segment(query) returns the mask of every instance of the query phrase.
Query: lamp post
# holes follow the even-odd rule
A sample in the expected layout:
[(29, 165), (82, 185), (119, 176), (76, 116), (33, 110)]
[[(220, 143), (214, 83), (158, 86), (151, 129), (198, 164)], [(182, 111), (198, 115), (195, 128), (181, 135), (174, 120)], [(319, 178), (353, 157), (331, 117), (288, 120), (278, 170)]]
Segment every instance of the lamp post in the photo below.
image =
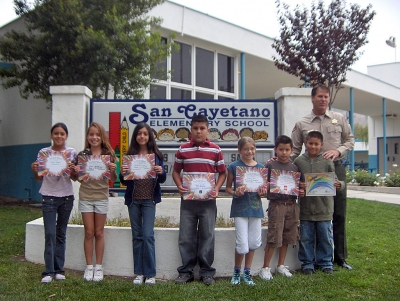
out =
[(391, 47), (395, 49), (395, 63), (396, 61), (396, 38), (393, 36), (391, 36), (387, 41), (386, 39), (386, 44)]

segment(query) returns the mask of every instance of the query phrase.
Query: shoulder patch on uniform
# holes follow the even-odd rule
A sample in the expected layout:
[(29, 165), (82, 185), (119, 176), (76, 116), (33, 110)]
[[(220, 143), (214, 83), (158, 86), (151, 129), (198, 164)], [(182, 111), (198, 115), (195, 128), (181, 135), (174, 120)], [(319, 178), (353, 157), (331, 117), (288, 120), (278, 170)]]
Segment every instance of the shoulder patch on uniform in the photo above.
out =
[(292, 131), (292, 133), (297, 130), (297, 125), (295, 125)]

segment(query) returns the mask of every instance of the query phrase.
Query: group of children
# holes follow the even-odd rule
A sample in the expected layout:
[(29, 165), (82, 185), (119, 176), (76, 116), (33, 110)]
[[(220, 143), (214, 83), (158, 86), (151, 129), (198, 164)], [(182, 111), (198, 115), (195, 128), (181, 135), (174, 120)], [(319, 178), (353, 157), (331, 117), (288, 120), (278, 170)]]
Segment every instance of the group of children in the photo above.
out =
[[(312, 274), (317, 267), (327, 274), (332, 274), (333, 245), (332, 228), (333, 196), (305, 196), (304, 185), (300, 184), (299, 205), (296, 196), (272, 193), (266, 187), (255, 192), (248, 192), (236, 183), (236, 167), (240, 166), (301, 172), (300, 182), (304, 183), (304, 174), (311, 172), (334, 172), (334, 166), (331, 161), (323, 158), (320, 153), (323, 143), (322, 133), (315, 131), (309, 132), (306, 141), (306, 152), (291, 163), (290, 156), (293, 147), (291, 139), (284, 135), (277, 137), (274, 149), (277, 157), (270, 160), (264, 165), (255, 161), (256, 144), (251, 137), (243, 137), (238, 141), (240, 159), (230, 164), (226, 170), (221, 149), (207, 138), (209, 131), (208, 118), (203, 115), (194, 115), (191, 124), (191, 140), (181, 145), (176, 155), (172, 176), (181, 196), (189, 191), (182, 183), (183, 174), (216, 173), (216, 194), (205, 200), (181, 200), (180, 213), (179, 247), (182, 263), (178, 268), (179, 276), (174, 280), (178, 285), (194, 280), (193, 268), (199, 263), (199, 278), (207, 285), (214, 283), (215, 268), (213, 268), (215, 239), (214, 232), (217, 210), (215, 201), (219, 191), (226, 179), (226, 192), (232, 195), (231, 217), (235, 219), (236, 243), (234, 262), (234, 270), (231, 282), (234, 286), (242, 281), (248, 285), (255, 285), (250, 272), (254, 251), (262, 245), (261, 221), (264, 216), (261, 197), (270, 199), (268, 211), (268, 233), (263, 266), (259, 275), (264, 280), (272, 279), (270, 263), (275, 248), (279, 248), (277, 272), (288, 277), (293, 276), (284, 264), (289, 243), (295, 245), (298, 239), (298, 226), (300, 221), (299, 259), (302, 263), (303, 274)], [(156, 206), (161, 200), (161, 185), (166, 179), (162, 154), (157, 146), (153, 132), (146, 123), (138, 123), (133, 132), (127, 155), (155, 154), (155, 163), (152, 167), (156, 178), (126, 180), (123, 175), (128, 172), (128, 167), (122, 165), (119, 178), (126, 187), (125, 199), (131, 223), (135, 278), (133, 284), (155, 284), (156, 268), (154, 226)], [(64, 271), (66, 230), (74, 199), (71, 180), (78, 180), (79, 169), (76, 151), (65, 144), (68, 137), (68, 129), (64, 123), (56, 123), (51, 130), (52, 146), (45, 149), (63, 153), (68, 152), (71, 158), (69, 162), (70, 176), (47, 177), (38, 175), (38, 161), (33, 162), (31, 167), (37, 180), (43, 182), (40, 191), (43, 197), (43, 215), (45, 234), (45, 270), (42, 274), (42, 283), (65, 279)], [(109, 184), (105, 179), (81, 181), (79, 193), (79, 206), (85, 230), (84, 247), (86, 264), (84, 279), (88, 281), (103, 281), (104, 228), (108, 207)], [(112, 182), (116, 180), (116, 159), (103, 126), (95, 122), (89, 126), (86, 134), (85, 149), (78, 155), (110, 155), (108, 166)], [(342, 189), (345, 185), (335, 179), (335, 189)], [(96, 265), (93, 266), (93, 248), (96, 255)], [(245, 270), (241, 273), (243, 258)]]

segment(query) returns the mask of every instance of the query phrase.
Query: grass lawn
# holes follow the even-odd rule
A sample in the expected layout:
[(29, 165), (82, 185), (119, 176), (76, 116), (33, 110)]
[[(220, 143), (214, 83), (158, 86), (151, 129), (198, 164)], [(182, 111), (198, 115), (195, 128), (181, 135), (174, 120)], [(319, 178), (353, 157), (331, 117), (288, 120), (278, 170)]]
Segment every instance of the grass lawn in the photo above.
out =
[[(400, 206), (356, 199), (348, 199), (348, 208), (347, 227), (349, 254), (349, 263), (356, 269), (349, 271), (336, 267), (333, 276), (318, 272), (312, 275), (306, 275), (296, 272), (291, 279), (278, 275), (271, 281), (265, 282), (255, 276), (256, 287), (248, 287), (243, 284), (235, 287), (230, 284), (230, 279), (217, 279), (216, 284), (208, 287), (198, 282), (182, 285), (176, 285), (171, 281), (158, 283), (151, 287), (147, 286), (133, 287), (131, 278), (106, 276), (102, 283), (83, 282), (81, 272), (67, 271), (67, 280), (55, 282), (45, 285), (40, 283), (43, 266), (29, 263), (24, 260), (24, 245), (25, 223), (41, 216), (41, 210), (24, 206), (0, 205), (0, 301), (7, 300), (163, 300), (312, 300), (400, 300)], [(227, 250), (227, 256), (231, 256), (232, 250)]]

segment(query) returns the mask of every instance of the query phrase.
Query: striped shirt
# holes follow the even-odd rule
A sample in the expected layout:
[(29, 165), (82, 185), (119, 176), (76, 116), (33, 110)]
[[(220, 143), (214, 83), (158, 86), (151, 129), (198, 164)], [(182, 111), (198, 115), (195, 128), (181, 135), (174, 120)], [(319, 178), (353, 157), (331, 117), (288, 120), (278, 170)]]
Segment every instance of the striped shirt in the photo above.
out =
[(174, 169), (179, 172), (183, 170), (184, 173), (219, 173), (227, 171), (225, 166), (222, 152), (218, 145), (211, 142), (208, 138), (207, 140), (199, 145), (196, 145), (193, 140), (180, 146), (176, 155), (174, 166)]

